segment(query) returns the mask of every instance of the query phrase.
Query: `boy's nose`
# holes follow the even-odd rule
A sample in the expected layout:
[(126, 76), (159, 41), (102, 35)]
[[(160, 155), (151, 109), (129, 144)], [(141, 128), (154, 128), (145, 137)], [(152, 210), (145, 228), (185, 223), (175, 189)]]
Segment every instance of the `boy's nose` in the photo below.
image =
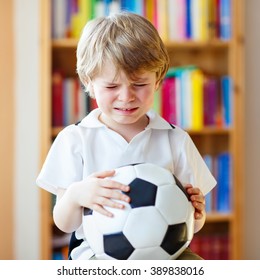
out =
[(135, 98), (135, 94), (131, 88), (129, 87), (125, 87), (121, 89), (119, 93), (118, 98), (120, 101), (127, 102), (133, 101)]

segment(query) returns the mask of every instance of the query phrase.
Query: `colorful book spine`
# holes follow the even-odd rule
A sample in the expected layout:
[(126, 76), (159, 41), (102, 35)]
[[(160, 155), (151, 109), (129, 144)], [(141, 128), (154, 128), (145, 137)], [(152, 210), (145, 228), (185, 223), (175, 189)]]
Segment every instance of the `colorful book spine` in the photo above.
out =
[(78, 38), (85, 23), (89, 20), (97, 17), (104, 16), (124, 10), (139, 14), (145, 17), (153, 23), (158, 30), (163, 40), (180, 41), (188, 40), (205, 41), (209, 39), (218, 38), (225, 40), (230, 40), (232, 31), (232, 9), (231, 0), (139, 0), (52, 0), (52, 34), (53, 38), (60, 38), (73, 37)]
[(192, 119), (191, 117), (192, 121), (190, 127), (195, 130), (200, 130), (202, 129), (204, 125), (203, 116), (203, 102), (204, 104), (203, 95), (203, 84), (204, 76), (201, 70), (198, 69), (191, 72), (191, 81), (192, 87), (191, 85), (192, 99), (192, 105), (191, 109), (192, 115), (191, 113)]
[(84, 118), (87, 114), (90, 111), (97, 107), (94, 99), (90, 99), (87, 95), (83, 90), (78, 79), (76, 78), (64, 78), (60, 71), (54, 71), (52, 77), (52, 125), (55, 127), (61, 126), (65, 126), (76, 122)]
[(204, 94), (203, 96), (204, 100), (203, 104), (204, 126), (214, 126), (216, 125), (217, 115), (218, 93), (219, 91), (218, 86), (218, 82), (216, 78), (215, 77), (211, 77), (205, 76), (204, 79), (203, 90)]
[(224, 126), (229, 127), (232, 125), (233, 111), (233, 85), (232, 80), (230, 76), (223, 76), (221, 79), (221, 87), (222, 101), (223, 111), (222, 109), (223, 114), (223, 118)]
[(223, 40), (229, 40), (231, 37), (231, 15), (232, 9), (231, 4), (231, 0), (220, 0), (219, 6), (220, 20), (220, 38)]
[(159, 0), (161, 1), (157, 1), (157, 15), (156, 13), (157, 19), (157, 29), (163, 41), (167, 41), (169, 38), (168, 22), (168, 18), (165, 16), (167, 13), (167, 1), (169, 0)]
[[(162, 104), (167, 104), (162, 109), (162, 114), (169, 118), (170, 113), (169, 110), (173, 110), (175, 115), (176, 122), (175, 124), (187, 129), (200, 130), (207, 126), (214, 127), (232, 127), (233, 109), (233, 88), (231, 76), (224, 76), (220, 77), (207, 75), (195, 66), (191, 65), (179, 67), (170, 68), (166, 75), (166, 81), (170, 76), (175, 78), (174, 107), (169, 107), (167, 95), (164, 91), (167, 91), (167, 82), (161, 90), (162, 98)], [(167, 109), (167, 113), (163, 111)]]
[(62, 126), (63, 124), (63, 84), (62, 86), (63, 81), (63, 77), (60, 71), (54, 71), (52, 75), (52, 126), (55, 127)]
[(169, 77), (163, 81), (161, 96), (162, 95), (161, 107), (162, 109), (161, 111), (162, 117), (166, 119), (169, 123), (176, 124), (177, 121), (176, 116), (176, 86), (175, 81), (176, 83), (176, 78), (174, 77)]
[(220, 232), (222, 233), (211, 233), (205, 234), (207, 233), (202, 233), (196, 234), (191, 242), (190, 247), (192, 251), (196, 253), (200, 256), (205, 260), (229, 260), (230, 258), (229, 245), (230, 241), (228, 233), (224, 232)]
[(217, 205), (216, 203), (217, 209), (215, 209), (219, 212), (230, 212), (231, 208), (231, 201), (230, 195), (231, 191), (230, 191), (232, 183), (231, 182), (231, 176), (232, 168), (231, 157), (229, 153), (222, 153), (218, 155), (217, 160)]
[[(213, 191), (212, 191), (208, 193), (207, 193), (205, 197), (205, 209), (207, 213), (212, 211), (214, 206), (213, 205), (214, 201), (213, 195)], [(206, 155), (204, 155), (203, 158), (208, 168), (213, 175), (214, 175), (213, 157), (213, 156), (208, 154)]]

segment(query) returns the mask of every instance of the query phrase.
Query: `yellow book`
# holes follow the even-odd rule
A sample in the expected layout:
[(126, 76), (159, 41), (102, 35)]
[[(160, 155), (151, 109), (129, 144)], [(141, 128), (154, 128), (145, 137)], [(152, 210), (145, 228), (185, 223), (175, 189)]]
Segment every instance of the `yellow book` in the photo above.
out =
[(154, 24), (154, 8), (155, 10), (154, 4), (154, 0), (144, 0), (144, 12), (145, 16), (148, 20)]
[(80, 34), (80, 25), (81, 27), (80, 20), (80, 16), (77, 12), (77, 14), (73, 14), (71, 17), (71, 37), (74, 38), (79, 38)]
[(168, 29), (168, 17), (166, 16), (168, 9), (168, 0), (159, 0), (161, 1), (157, 1), (157, 29), (163, 41), (167, 41), (169, 32)]
[(191, 72), (191, 80), (192, 100), (192, 129), (197, 130), (199, 130), (203, 128), (203, 81), (204, 79), (202, 71), (198, 69), (195, 70)]
[(90, 20), (91, 14), (91, 2), (87, 0), (78, 0), (78, 13), (72, 16), (71, 22), (72, 30), (72, 37), (75, 38), (79, 38), (81, 34), (83, 28), (87, 22), (88, 21)]
[(209, 30), (208, 26), (209, 20), (209, 1), (207, 0), (201, 0), (201, 33), (201, 40), (203, 41), (207, 41), (209, 38)]
[(78, 0), (79, 2), (79, 7), (80, 21), (79, 32), (81, 33), (82, 30), (86, 23), (90, 20), (91, 16), (91, 1), (87, 0)]

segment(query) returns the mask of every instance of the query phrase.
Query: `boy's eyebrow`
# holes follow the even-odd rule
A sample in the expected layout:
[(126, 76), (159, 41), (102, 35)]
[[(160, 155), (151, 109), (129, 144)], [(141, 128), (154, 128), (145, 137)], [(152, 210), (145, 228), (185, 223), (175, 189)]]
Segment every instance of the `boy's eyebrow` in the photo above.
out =
[[(136, 82), (147, 82), (149, 81), (149, 77), (135, 77), (135, 78), (130, 80), (131, 83)], [(112, 84), (110, 85), (118, 84), (118, 81), (114, 80), (110, 81), (112, 80), (103, 80), (102, 82), (105, 84)]]

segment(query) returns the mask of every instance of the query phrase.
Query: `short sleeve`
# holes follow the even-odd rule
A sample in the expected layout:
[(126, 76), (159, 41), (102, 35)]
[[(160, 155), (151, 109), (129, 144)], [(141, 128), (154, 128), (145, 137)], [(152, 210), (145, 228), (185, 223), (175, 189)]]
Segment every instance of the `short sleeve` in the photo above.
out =
[(77, 130), (77, 126), (71, 125), (66, 128), (58, 134), (51, 147), (36, 181), (37, 185), (46, 190), (54, 194), (56, 194), (58, 188), (62, 188), (66, 189), (71, 183), (82, 180), (83, 167), (82, 150), (82, 145), (80, 136)]
[(204, 160), (189, 135), (186, 132), (182, 142), (182, 147), (180, 151), (179, 158), (176, 167), (176, 172), (178, 177), (180, 181), (184, 184), (190, 183), (195, 187), (199, 187), (203, 194), (205, 195), (209, 192), (215, 187), (216, 183), (215, 179), (208, 168)]

